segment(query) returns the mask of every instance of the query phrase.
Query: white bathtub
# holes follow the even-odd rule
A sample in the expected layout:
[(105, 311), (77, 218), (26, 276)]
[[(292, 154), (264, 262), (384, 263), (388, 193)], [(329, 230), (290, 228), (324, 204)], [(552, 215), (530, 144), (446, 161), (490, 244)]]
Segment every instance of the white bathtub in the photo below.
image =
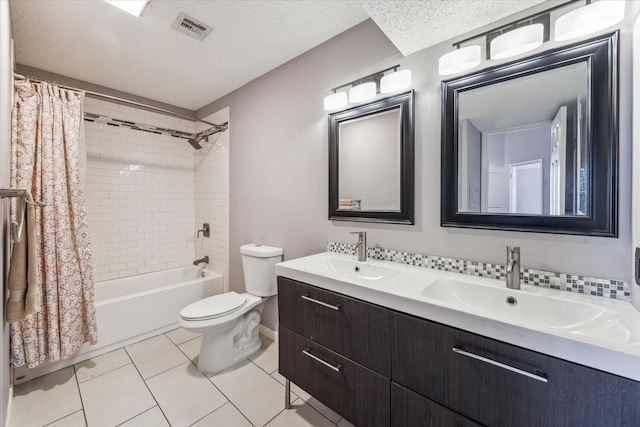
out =
[(18, 384), (40, 376), (136, 342), (178, 328), (179, 311), (187, 305), (202, 298), (223, 293), (223, 276), (213, 271), (193, 266), (188, 266), (168, 270), (95, 283), (95, 300), (98, 335), (98, 343), (92, 347), (85, 343), (73, 357), (32, 369), (22, 367), (14, 369), (14, 383)]

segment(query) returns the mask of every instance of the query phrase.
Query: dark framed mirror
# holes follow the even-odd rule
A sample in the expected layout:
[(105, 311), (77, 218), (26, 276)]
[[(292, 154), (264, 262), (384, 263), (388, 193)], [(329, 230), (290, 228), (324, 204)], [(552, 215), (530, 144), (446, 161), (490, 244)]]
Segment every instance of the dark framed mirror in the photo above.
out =
[(442, 82), (442, 129), (441, 224), (445, 227), (481, 228), (520, 231), (617, 237), (618, 191), (618, 36), (616, 32), (453, 79)]
[(329, 115), (329, 219), (334, 220), (407, 224), (414, 224), (414, 92), (409, 91)]

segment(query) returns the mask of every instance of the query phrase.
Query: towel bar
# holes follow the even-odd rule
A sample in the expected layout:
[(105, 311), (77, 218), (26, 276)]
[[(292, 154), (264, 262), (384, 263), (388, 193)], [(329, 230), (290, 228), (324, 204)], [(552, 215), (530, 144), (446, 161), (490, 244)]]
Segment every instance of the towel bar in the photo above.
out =
[(28, 191), (23, 189), (12, 189), (0, 188), (0, 198), (12, 198), (19, 197), (20, 201), (17, 203), (16, 218), (17, 222), (13, 221), (11, 223), (11, 230), (14, 242), (20, 242), (26, 213), (26, 203), (39, 207), (44, 207), (47, 203), (39, 202), (28, 202), (27, 199)]

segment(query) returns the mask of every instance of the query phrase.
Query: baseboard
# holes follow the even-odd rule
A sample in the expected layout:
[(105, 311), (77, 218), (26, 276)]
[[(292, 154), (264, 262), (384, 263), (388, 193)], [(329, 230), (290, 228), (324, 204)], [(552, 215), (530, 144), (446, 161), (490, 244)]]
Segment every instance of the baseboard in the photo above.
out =
[(10, 424), (10, 419), (11, 413), (12, 403), (14, 392), (14, 384), (10, 382), (8, 393), (8, 400), (7, 409), (4, 422), (5, 420), (4, 426), (9, 426)]
[(268, 338), (272, 339), (273, 341), (277, 342), (279, 341), (278, 332), (266, 327), (262, 324), (260, 324), (259, 327), (259, 332)]

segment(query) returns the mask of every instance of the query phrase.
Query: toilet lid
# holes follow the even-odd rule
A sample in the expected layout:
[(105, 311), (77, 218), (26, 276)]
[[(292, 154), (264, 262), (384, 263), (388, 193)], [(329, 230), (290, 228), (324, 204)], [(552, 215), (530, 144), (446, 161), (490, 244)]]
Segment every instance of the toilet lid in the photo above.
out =
[(230, 292), (206, 298), (195, 302), (182, 309), (180, 313), (181, 318), (185, 320), (205, 320), (223, 316), (239, 309), (247, 304), (247, 298), (232, 291)]

